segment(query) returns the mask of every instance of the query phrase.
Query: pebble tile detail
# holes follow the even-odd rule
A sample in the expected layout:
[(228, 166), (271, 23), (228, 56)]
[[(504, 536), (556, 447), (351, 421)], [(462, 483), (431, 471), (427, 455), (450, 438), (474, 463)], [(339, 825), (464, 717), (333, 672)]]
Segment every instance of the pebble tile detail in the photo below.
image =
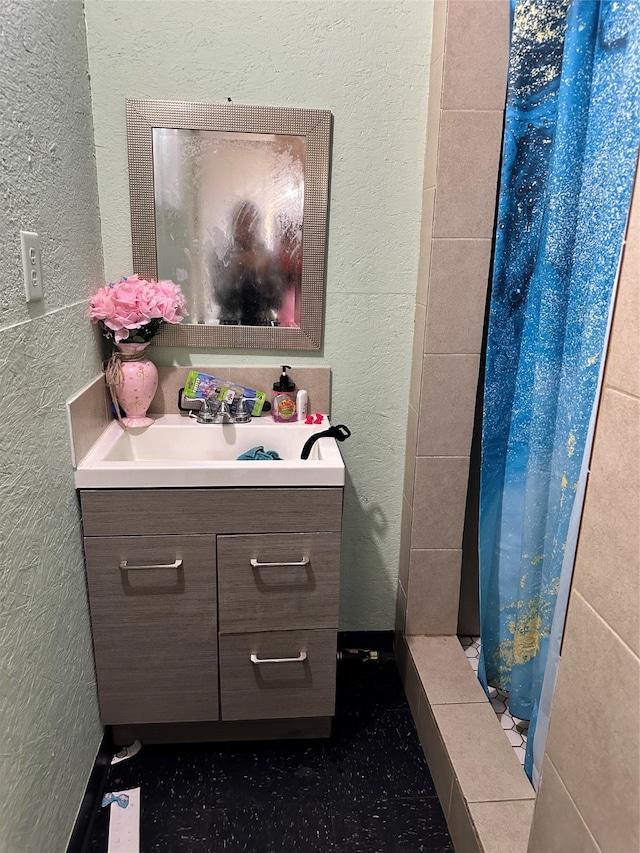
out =
[[(509, 712), (509, 693), (490, 687), (490, 698), (491, 704), (512, 747), (521, 764), (524, 765), (527, 737), (529, 722), (515, 717)], [(459, 639), (471, 666), (474, 672), (478, 671), (480, 648), (480, 637), (461, 636)]]

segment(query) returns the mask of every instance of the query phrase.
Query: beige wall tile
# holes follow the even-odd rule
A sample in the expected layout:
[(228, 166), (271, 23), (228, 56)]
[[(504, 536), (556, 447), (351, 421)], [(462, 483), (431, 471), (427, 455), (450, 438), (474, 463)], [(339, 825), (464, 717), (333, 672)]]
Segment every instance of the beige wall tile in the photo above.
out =
[[(483, 853), (527, 853), (529, 835), (534, 809), (534, 800), (514, 800), (516, 801), (477, 803), (469, 803), (469, 810), (477, 835), (481, 842)], [(564, 853), (570, 853), (568, 847)]]
[(421, 700), (422, 688), (415, 665), (405, 640), (406, 658), (403, 681), (406, 697), (413, 716), (417, 728), (419, 716), (419, 708)]
[(413, 636), (406, 639), (428, 701), (430, 705), (479, 702), (487, 704), (487, 698), (456, 636)]
[(427, 113), (427, 122), (425, 146), (425, 165), (423, 177), (423, 188), (436, 187), (436, 180), (439, 152), (439, 143), (441, 112), (441, 99), (443, 68), (443, 57), (441, 56), (430, 63), (429, 90), (429, 99)]
[(418, 457), (416, 463), (411, 548), (416, 549), (461, 549), (469, 465), (469, 458), (451, 457)]
[(502, 137), (503, 115), (501, 111), (443, 111), (440, 124), (438, 165), (436, 180), (437, 184), (433, 233), (435, 238), (492, 238), (494, 226), (494, 215), (497, 195), (498, 169)]
[(639, 616), (640, 584), (640, 400), (612, 390), (605, 390), (601, 401), (576, 559), (574, 586), (581, 594), (635, 652), (640, 655), (640, 625)]
[[(473, 825), (469, 809), (455, 778), (452, 788), (449, 812), (447, 816), (448, 828), (456, 851), (463, 853), (483, 853), (482, 847)], [(500, 853), (505, 853), (506, 847)], [(510, 849), (507, 853), (513, 853)]]
[[(541, 781), (538, 791), (532, 825), (528, 853), (599, 853), (600, 849), (593, 838), (549, 758), (545, 757), (543, 764)], [(616, 849), (606, 845), (605, 850)]]
[(421, 634), (434, 635), (455, 634), (457, 626), (462, 550), (412, 550), (410, 555), (406, 634), (411, 635)]
[(534, 792), (489, 702), (480, 703), (435, 705), (431, 708), (462, 792), (467, 802), (483, 802), (501, 800), (533, 799)]
[[(640, 272), (636, 271), (634, 282), (629, 277), (620, 283), (617, 296), (611, 336), (606, 365), (605, 384), (618, 388), (640, 398), (640, 288), (638, 284)], [(636, 269), (640, 271), (640, 259)]]
[(448, 7), (442, 102), (443, 109), (488, 110), (505, 110), (506, 90), (509, 54), (510, 13), (508, 0), (450, 0)]
[(431, 60), (432, 63), (443, 55), (445, 44), (445, 34), (447, 14), (448, 0), (434, 0), (433, 7), (432, 33)]
[(406, 673), (406, 668), (409, 657), (408, 649), (405, 640), (401, 631), (400, 632), (396, 629), (394, 639), (394, 656), (395, 664), (403, 684), (404, 685)]
[(430, 268), (432, 248), (432, 237), (433, 217), (435, 205), (435, 187), (428, 187), (423, 192), (423, 198), (420, 237), (420, 243), (416, 295), (416, 304), (426, 306), (430, 279)]
[(401, 583), (398, 581), (397, 588), (395, 624), (395, 630), (403, 634), (405, 630), (406, 610), (407, 601), (405, 592)]
[(418, 412), (410, 404), (408, 412), (406, 441), (405, 466), (403, 486), (403, 494), (410, 507), (412, 506), (414, 485), (417, 443), (418, 421)]
[(605, 375), (605, 382), (636, 396), (640, 396), (640, 202), (640, 178), (637, 177), (627, 231), (627, 240), (623, 255)]
[[(552, 706), (546, 752), (596, 841), (603, 850), (628, 851), (639, 849), (640, 757), (638, 739), (640, 727), (640, 661), (575, 590), (571, 596), (557, 683)], [(545, 820), (545, 814), (541, 811), (538, 820)]]
[(423, 363), (424, 335), (426, 316), (426, 308), (422, 305), (416, 303), (414, 326), (414, 331), (409, 396), (409, 403), (416, 411), (419, 409)]
[(438, 355), (424, 355), (417, 441), (417, 452), (419, 456), (468, 456), (471, 450), (479, 366), (479, 355)]
[(439, 239), (432, 241), (431, 267), (427, 300), (426, 331), (424, 339), (424, 351), (428, 353), (481, 353), (485, 311), (489, 287), (489, 275), (492, 247), (491, 240)]
[(399, 567), (398, 578), (406, 593), (408, 589), (410, 552), (410, 547), (412, 516), (412, 509), (405, 497), (403, 503), (401, 523), (401, 535), (399, 559)]
[(453, 769), (437, 727), (433, 713), (423, 696), (419, 708), (418, 720), (416, 726), (418, 734), (445, 817), (448, 818), (453, 780)]

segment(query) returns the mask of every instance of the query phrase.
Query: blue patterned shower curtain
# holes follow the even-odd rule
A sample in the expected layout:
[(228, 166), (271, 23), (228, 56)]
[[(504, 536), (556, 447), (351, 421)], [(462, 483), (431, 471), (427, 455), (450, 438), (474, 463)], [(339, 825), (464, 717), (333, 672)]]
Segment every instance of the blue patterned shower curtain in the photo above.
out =
[[(547, 661), (555, 672), (572, 569), (589, 452), (611, 310), (640, 141), (640, 0), (512, 0), (512, 33), (507, 105), (485, 374), (480, 511), (481, 682), (509, 691), (512, 714), (531, 721), (525, 770), (532, 776), (532, 745)], [(547, 673), (547, 687), (555, 679)]]

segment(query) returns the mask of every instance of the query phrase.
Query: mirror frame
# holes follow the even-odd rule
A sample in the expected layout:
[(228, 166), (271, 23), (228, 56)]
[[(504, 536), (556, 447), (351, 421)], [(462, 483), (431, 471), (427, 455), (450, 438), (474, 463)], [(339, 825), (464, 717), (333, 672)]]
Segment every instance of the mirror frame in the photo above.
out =
[(157, 263), (152, 136), (154, 127), (305, 136), (305, 145), (301, 299), (300, 328), (193, 324), (165, 324), (151, 342), (156, 345), (180, 347), (197, 347), (319, 350), (321, 345), (327, 233), (331, 126), (331, 114), (328, 110), (172, 101), (126, 99), (126, 116), (133, 264), (133, 271), (142, 277), (158, 279)]

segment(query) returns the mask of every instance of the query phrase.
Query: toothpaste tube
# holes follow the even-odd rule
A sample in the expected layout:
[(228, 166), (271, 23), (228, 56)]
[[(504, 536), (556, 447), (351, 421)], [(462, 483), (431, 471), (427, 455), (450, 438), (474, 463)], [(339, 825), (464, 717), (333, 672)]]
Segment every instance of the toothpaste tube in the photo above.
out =
[(195, 371), (191, 371), (187, 377), (184, 392), (185, 398), (198, 399), (211, 398), (229, 402), (233, 398), (239, 399), (243, 397), (247, 400), (252, 417), (257, 417), (261, 414), (266, 398), (266, 393), (245, 387), (231, 381)]

